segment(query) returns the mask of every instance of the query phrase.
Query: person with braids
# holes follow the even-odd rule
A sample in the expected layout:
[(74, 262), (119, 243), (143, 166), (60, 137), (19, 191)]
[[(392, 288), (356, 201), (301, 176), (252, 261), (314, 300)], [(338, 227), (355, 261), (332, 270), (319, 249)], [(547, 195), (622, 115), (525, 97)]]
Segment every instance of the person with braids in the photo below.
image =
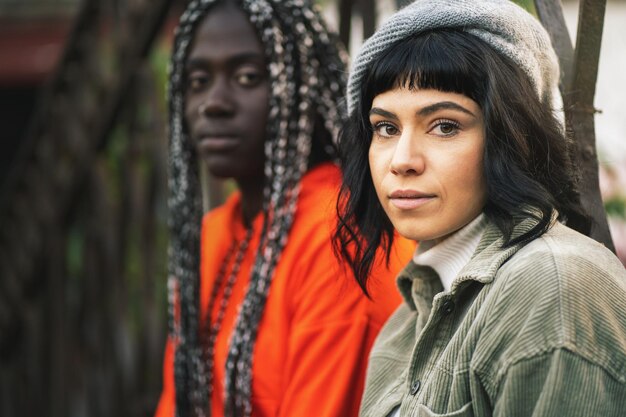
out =
[[(370, 279), (371, 253), (391, 243), (394, 232), (420, 243), (412, 259), (396, 279), (404, 302), (383, 327), (371, 351), (360, 417), (432, 416), (445, 417), (491, 416), (495, 417), (624, 416), (626, 412), (626, 272), (616, 256), (599, 243), (585, 236), (591, 222), (581, 208), (568, 143), (553, 104), (560, 72), (548, 33), (532, 15), (508, 0), (417, 0), (396, 13), (365, 43), (355, 59), (348, 85), (349, 120), (339, 140), (344, 160), (344, 204), (339, 206), (342, 221), (336, 233), (337, 243), (364, 289)], [(356, 233), (361, 235), (360, 251), (350, 251)]]
[[(160, 417), (215, 416), (298, 416), (333, 417), (357, 415), (368, 353), (379, 328), (401, 299), (387, 288), (394, 286), (393, 277), (415, 250), (412, 241), (400, 242), (391, 253), (391, 261), (376, 265), (372, 301), (364, 296), (333, 253), (331, 237), (336, 223), (335, 206), (341, 175), (336, 160), (335, 139), (344, 113), (345, 55), (309, 0), (255, 0), (225, 1), (190, 1), (176, 31), (169, 79), (170, 145), (170, 330), (164, 361), (164, 386), (156, 415)], [(215, 177), (234, 179), (239, 189), (223, 205), (202, 216), (198, 170), (201, 160)]]

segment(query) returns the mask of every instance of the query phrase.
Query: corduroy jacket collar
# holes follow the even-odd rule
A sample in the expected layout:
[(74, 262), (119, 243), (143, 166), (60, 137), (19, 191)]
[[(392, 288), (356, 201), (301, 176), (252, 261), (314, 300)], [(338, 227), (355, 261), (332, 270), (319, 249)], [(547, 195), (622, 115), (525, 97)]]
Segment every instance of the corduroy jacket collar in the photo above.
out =
[[(486, 284), (492, 282), (499, 268), (513, 255), (528, 242), (523, 242), (507, 247), (503, 247), (504, 237), (502, 233), (494, 223), (489, 221), (475, 253), (468, 263), (454, 280), (451, 287), (450, 294), (455, 295), (471, 281)], [(435, 295), (443, 291), (443, 287), (437, 274), (430, 266), (418, 265), (411, 261), (399, 274), (397, 278), (397, 285), (404, 300), (411, 310), (416, 310), (414, 297), (417, 296), (423, 299), (432, 300)], [(512, 234), (513, 238), (531, 230), (538, 222), (534, 217), (525, 217), (517, 221)], [(556, 211), (552, 217), (553, 223), (557, 216)]]

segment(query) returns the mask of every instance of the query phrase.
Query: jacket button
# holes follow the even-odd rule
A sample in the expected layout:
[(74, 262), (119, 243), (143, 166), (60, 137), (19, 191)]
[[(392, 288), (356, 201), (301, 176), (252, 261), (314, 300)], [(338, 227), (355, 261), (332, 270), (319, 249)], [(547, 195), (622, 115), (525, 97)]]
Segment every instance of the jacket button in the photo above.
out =
[(420, 380), (416, 380), (411, 387), (410, 392), (411, 395), (415, 395), (419, 391), (421, 384)]
[(442, 307), (442, 310), (443, 314), (447, 315), (451, 314), (454, 310), (455, 306), (454, 302), (450, 300), (446, 300), (448, 301), (445, 301)]

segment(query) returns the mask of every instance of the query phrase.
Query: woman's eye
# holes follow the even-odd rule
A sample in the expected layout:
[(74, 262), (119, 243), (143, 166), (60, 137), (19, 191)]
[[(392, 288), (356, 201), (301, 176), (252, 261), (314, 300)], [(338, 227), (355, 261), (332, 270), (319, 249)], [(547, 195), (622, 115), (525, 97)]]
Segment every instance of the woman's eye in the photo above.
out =
[(433, 128), (432, 127), (431, 132), (437, 135), (446, 137), (451, 136), (457, 133), (460, 127), (458, 123), (450, 120), (441, 120), (437, 121)]
[(385, 122), (382, 122), (374, 124), (373, 129), (375, 133), (379, 136), (384, 137), (391, 137), (398, 134), (399, 130), (393, 125), (389, 123)]
[(208, 75), (205, 73), (191, 73), (187, 78), (187, 90), (193, 92), (201, 91), (207, 84), (209, 79)]
[(245, 71), (241, 71), (236, 74), (236, 80), (239, 85), (246, 87), (252, 87), (258, 85), (262, 80), (262, 74), (257, 71), (253, 71), (247, 70)]

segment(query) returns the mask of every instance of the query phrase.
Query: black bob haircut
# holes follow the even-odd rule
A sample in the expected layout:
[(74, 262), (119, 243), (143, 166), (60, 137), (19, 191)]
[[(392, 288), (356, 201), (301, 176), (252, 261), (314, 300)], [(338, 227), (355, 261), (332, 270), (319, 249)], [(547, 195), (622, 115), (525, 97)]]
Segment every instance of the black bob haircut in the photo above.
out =
[[(375, 96), (399, 86), (415, 89), (432, 89), (463, 94), (476, 102), (483, 112), (486, 139), (483, 165), (487, 188), (487, 201), (483, 212), (505, 235), (504, 247), (538, 238), (549, 229), (553, 210), (558, 210), (560, 220), (566, 220), (569, 226), (585, 234), (589, 231), (590, 221), (581, 206), (568, 144), (549, 99), (539, 97), (527, 75), (512, 61), (479, 38), (466, 32), (451, 29), (427, 32), (400, 40), (373, 62), (364, 78), (359, 101), (341, 132), (339, 143), (344, 179), (337, 205), (339, 223), (334, 236), (335, 251), (348, 263), (363, 291), (367, 294), (367, 280), (378, 248), (382, 245), (389, 260), (394, 230), (378, 199), (371, 179), (368, 154), (373, 132), (369, 122), (369, 111)], [(526, 233), (513, 237), (513, 228), (518, 220), (530, 216), (538, 220), (536, 226)]]

